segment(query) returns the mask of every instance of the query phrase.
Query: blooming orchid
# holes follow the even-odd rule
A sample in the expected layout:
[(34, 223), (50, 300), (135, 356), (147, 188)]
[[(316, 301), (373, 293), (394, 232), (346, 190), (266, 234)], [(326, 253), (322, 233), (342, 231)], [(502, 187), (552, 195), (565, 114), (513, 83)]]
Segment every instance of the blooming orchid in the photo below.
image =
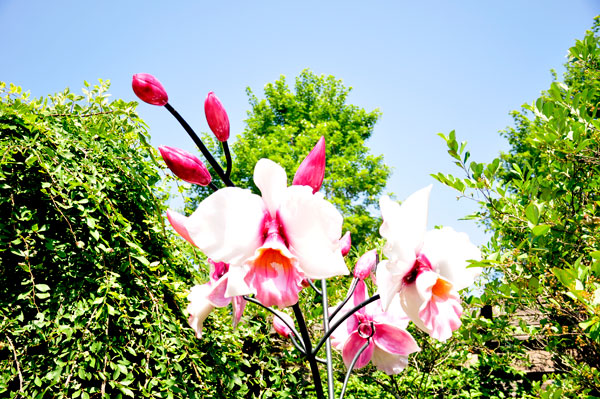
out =
[(300, 185), (287, 187), (287, 177), (285, 171), (273, 161), (262, 159), (255, 165), (254, 180), (261, 192), (262, 197), (240, 188), (228, 187), (218, 190), (200, 203), (196, 211), (188, 217), (171, 212), (170, 220), (176, 221), (174, 228), (210, 258), (230, 264), (226, 293), (227, 297), (239, 296), (254, 293), (259, 301), (266, 306), (286, 307), (297, 303), (304, 278), (321, 279), (348, 273), (340, 248), (342, 217), (333, 205), (326, 201), (309, 186)]
[(383, 220), (379, 233), (387, 240), (383, 251), (388, 259), (379, 263), (377, 270), (378, 291), (386, 309), (398, 293), (404, 311), (417, 326), (437, 340), (446, 341), (461, 324), (460, 317), (462, 313), (458, 291), (469, 286), (480, 272), (480, 268), (467, 268), (469, 260), (480, 260), (481, 256), (478, 248), (470, 242), (466, 234), (457, 232), (450, 228), (443, 228), (426, 232), (428, 202), (431, 185), (412, 194), (400, 205), (386, 196), (379, 199)]
[[(371, 361), (380, 370), (388, 374), (396, 374), (400, 372), (407, 366), (409, 354), (420, 350), (415, 340), (406, 330), (409, 320), (403, 313), (399, 303), (395, 301), (388, 311), (384, 311), (380, 300), (369, 304), (355, 312), (347, 319), (332, 333), (331, 338), (332, 346), (341, 351), (344, 364), (349, 368), (353, 359), (364, 345), (368, 345), (364, 351), (360, 354), (354, 366), (355, 370), (364, 367)], [(341, 312), (359, 304), (368, 298), (367, 288), (364, 280), (359, 280), (351, 300), (345, 305)]]
[(227, 298), (225, 294), (228, 278), (229, 265), (222, 262), (215, 262), (209, 259), (209, 264), (211, 265), (210, 280), (207, 284), (193, 286), (187, 299), (190, 301), (186, 310), (189, 315), (188, 324), (193, 328), (196, 333), (197, 338), (201, 338), (203, 323), (210, 313), (216, 307), (224, 307), (231, 303), (233, 307), (233, 320), (234, 328), (238, 324), (246, 304), (246, 301), (241, 297)]

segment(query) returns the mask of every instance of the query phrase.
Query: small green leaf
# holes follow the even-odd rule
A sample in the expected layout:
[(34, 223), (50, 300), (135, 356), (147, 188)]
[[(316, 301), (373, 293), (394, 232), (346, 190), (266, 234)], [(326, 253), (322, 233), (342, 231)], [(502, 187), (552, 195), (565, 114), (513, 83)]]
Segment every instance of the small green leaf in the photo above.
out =
[(549, 230), (550, 232), (551, 227), (550, 225), (546, 225), (542, 224), (544, 225), (539, 225), (534, 227), (532, 230), (532, 234), (535, 236), (542, 236), (548, 233)]

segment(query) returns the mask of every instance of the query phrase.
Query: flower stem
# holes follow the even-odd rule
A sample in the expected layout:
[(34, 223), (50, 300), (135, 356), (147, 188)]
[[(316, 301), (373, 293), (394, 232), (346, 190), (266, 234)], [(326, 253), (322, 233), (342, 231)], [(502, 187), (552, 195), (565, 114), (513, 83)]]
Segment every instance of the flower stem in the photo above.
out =
[(361, 354), (366, 350), (370, 343), (370, 338), (366, 340), (365, 344), (361, 347), (352, 360), (348, 368), (344, 381), (339, 399), (343, 399), (347, 385), (350, 376), (354, 366)]
[[(328, 397), (330, 399), (334, 399), (334, 389), (332, 356), (331, 349), (331, 345), (330, 338), (327, 338), (325, 343), (326, 351), (326, 359), (327, 375)], [(327, 291), (327, 286), (326, 279), (322, 279), (321, 282), (322, 304), (323, 308), (323, 324), (324, 332), (328, 332), (329, 328), (328, 304)]]
[(213, 169), (215, 171), (226, 186), (234, 186), (234, 185), (229, 178), (225, 173), (222, 168), (209, 151), (191, 127), (172, 106), (168, 102), (164, 106), (175, 118), (181, 125), (191, 138), (200, 150)]
[(320, 375), (316, 358), (316, 352), (312, 352), (312, 346), (302, 311), (300, 308), (298, 302), (292, 306), (302, 337), (306, 351), (306, 355), (313, 377), (317, 398), (321, 399), (325, 399)]
[(226, 158), (226, 170), (225, 175), (229, 178), (231, 174), (232, 168), (232, 159), (231, 155), (227, 141), (223, 141), (225, 142), (221, 142), (223, 152)]

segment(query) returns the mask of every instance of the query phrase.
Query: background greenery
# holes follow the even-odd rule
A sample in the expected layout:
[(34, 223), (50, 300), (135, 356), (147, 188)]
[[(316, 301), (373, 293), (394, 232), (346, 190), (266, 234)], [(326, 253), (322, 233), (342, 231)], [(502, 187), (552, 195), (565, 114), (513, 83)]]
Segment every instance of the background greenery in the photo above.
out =
[[(289, 342), (280, 340), (271, 329), (269, 315), (250, 305), (238, 330), (233, 332), (228, 308), (216, 310), (207, 320), (202, 341), (195, 338), (184, 313), (188, 287), (207, 280), (204, 259), (164, 226), (164, 213), (169, 194), (155, 151), (147, 145), (147, 127), (135, 114), (135, 103), (107, 100), (108, 81), (86, 86), (83, 97), (67, 91), (44, 99), (31, 99), (18, 88), (1, 84), (0, 123), (0, 269), (0, 395), (8, 397), (312, 397), (311, 378)], [(413, 331), (423, 349), (400, 376), (388, 377), (369, 366), (357, 372), (351, 381), (346, 398), (599, 397), (600, 293), (599, 197), (599, 154), (598, 89), (600, 42), (597, 25), (570, 49), (563, 82), (557, 81), (535, 102), (514, 113), (515, 127), (503, 131), (511, 150), (486, 164), (471, 162), (466, 143), (459, 143), (454, 132), (444, 136), (450, 156), (465, 174), (460, 177), (438, 174), (434, 177), (480, 203), (480, 211), (473, 215), (493, 236), (484, 249), (489, 267), (481, 296), (466, 295), (463, 326), (446, 345), (437, 343), (417, 331)], [(347, 89), (337, 79), (302, 72), (292, 93), (284, 78), (266, 86), (264, 101), (249, 91), (251, 109), (245, 132), (234, 145), (234, 180), (252, 187), (248, 178), (256, 160), (265, 155), (283, 164), (291, 181), (295, 168), (321, 135), (327, 136), (328, 166), (324, 192), (348, 217), (346, 227), (354, 232), (354, 248), (348, 260), (350, 266), (364, 250), (381, 242), (365, 240), (378, 226), (369, 211), (390, 174), (381, 157), (370, 155), (365, 144), (379, 115), (346, 104)], [(552, 356), (552, 372), (528, 374), (531, 350), (545, 351)], [(318, 335), (318, 296), (308, 290), (302, 301), (312, 332)], [(347, 279), (332, 279), (329, 292), (333, 304), (343, 296)], [(336, 385), (339, 391), (345, 368), (336, 356)], [(190, 207), (207, 193), (196, 189)], [(517, 315), (533, 312), (536, 323)]]

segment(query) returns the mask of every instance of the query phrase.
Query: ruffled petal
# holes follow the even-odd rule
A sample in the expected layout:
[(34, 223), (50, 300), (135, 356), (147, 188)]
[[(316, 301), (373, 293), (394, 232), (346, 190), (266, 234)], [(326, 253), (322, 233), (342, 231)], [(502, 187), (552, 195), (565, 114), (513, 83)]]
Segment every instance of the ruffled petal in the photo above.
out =
[(398, 355), (389, 353), (380, 349), (376, 347), (373, 353), (371, 360), (373, 364), (379, 370), (389, 375), (397, 374), (401, 372), (408, 364), (408, 356)]
[(467, 260), (473, 260), (477, 261), (481, 260), (481, 252), (475, 245), (471, 243), (466, 233), (459, 233), (448, 227), (429, 231), (425, 234), (423, 245), (421, 252), (426, 255), (435, 271), (453, 284), (454, 288), (458, 291), (471, 285), (476, 277), (480, 274), (481, 268), (467, 268), (468, 263)]
[(420, 350), (419, 346), (410, 333), (399, 327), (383, 323), (375, 323), (375, 333), (373, 337), (374, 343), (381, 349), (392, 354), (407, 355), (416, 352)]
[(453, 331), (457, 330), (461, 325), (462, 306), (460, 304), (460, 299), (456, 293), (452, 293), (443, 299), (438, 298), (434, 296), (431, 301), (427, 302), (423, 309), (419, 312), (419, 316), (432, 338), (436, 339), (441, 342), (444, 342), (451, 337)]
[[(351, 334), (346, 342), (343, 347), (342, 352), (343, 361), (348, 369), (353, 359), (359, 351), (367, 342), (366, 338), (361, 338), (357, 330)], [(354, 366), (354, 369), (359, 369), (367, 365), (371, 359), (375, 346), (373, 342), (371, 341), (366, 349), (362, 352)]]
[(427, 333), (431, 332), (424, 324), (419, 315), (419, 313), (425, 305), (432, 297), (432, 288), (437, 281), (438, 275), (434, 272), (423, 272), (418, 275), (415, 281), (411, 284), (406, 285), (401, 292), (400, 297), (402, 307), (412, 322), (419, 328)]
[(254, 254), (255, 250), (262, 244), (262, 230), (265, 211), (262, 199), (248, 190), (238, 188), (228, 187), (217, 191), (200, 203), (197, 209), (187, 220), (185, 225), (190, 236), (199, 249), (215, 261), (222, 261), (235, 265), (239, 265)]
[(286, 193), (280, 206), (278, 215), (283, 227), (285, 237), (291, 250), (299, 259), (299, 266), (308, 278), (321, 279), (349, 273), (340, 250), (340, 240), (343, 218), (334, 206), (317, 194), (313, 195), (310, 186), (291, 186), (286, 189)]
[(226, 291), (228, 283), (228, 277), (224, 276), (216, 282), (210, 283), (210, 291), (208, 292), (207, 299), (216, 307), (224, 307), (228, 305), (231, 301), (231, 297), (226, 297)]
[(287, 178), (285, 170), (278, 164), (268, 159), (263, 158), (256, 163), (254, 171), (254, 182), (261, 192), (262, 198), (266, 207), (272, 218), (275, 218), (276, 212), (280, 205), (282, 198), (285, 194), (285, 190), (287, 186)]

